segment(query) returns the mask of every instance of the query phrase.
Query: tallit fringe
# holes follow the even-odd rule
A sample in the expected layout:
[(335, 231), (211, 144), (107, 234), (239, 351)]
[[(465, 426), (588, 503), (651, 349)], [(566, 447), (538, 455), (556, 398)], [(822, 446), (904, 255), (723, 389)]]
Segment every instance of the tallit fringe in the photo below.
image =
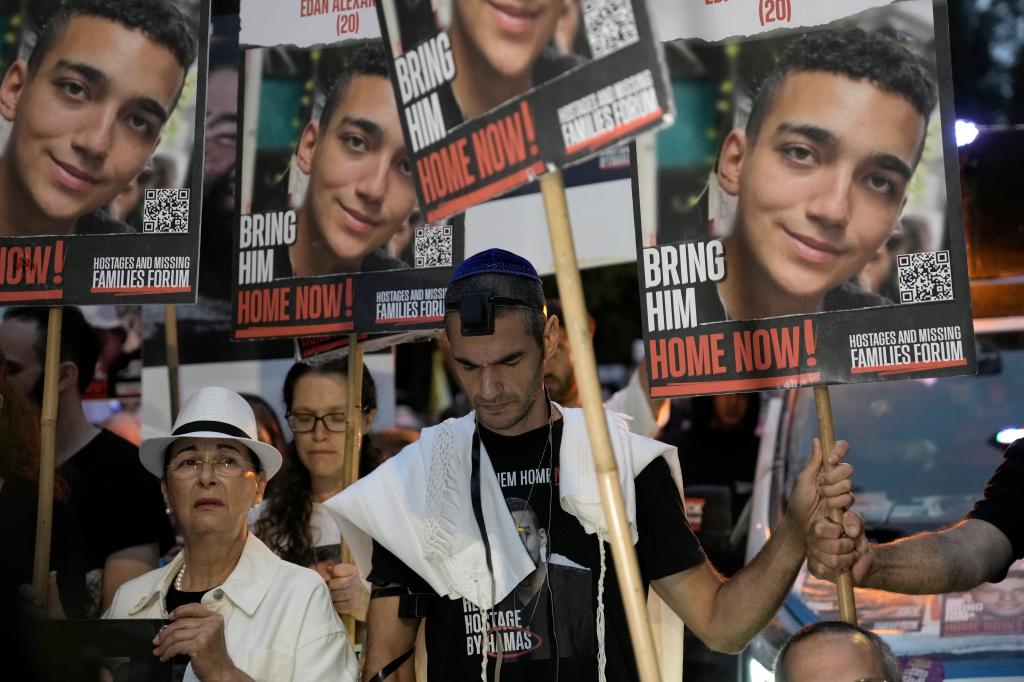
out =
[(445, 566), (445, 560), (453, 556), (453, 539), (456, 529), (454, 521), (458, 516), (459, 488), (454, 464), (456, 460), (452, 455), (454, 444), (454, 419), (448, 419), (441, 425), (433, 444), (433, 463), (428, 473), (426, 495), (426, 520), (424, 536), (424, 557), (440, 567)]
[(597, 598), (597, 608), (595, 621), (598, 651), (597, 655), (598, 677), (599, 682), (606, 682), (606, 667), (607, 661), (605, 635), (605, 619), (604, 586), (606, 575), (606, 556), (604, 539), (599, 535), (598, 539), (600, 563)]

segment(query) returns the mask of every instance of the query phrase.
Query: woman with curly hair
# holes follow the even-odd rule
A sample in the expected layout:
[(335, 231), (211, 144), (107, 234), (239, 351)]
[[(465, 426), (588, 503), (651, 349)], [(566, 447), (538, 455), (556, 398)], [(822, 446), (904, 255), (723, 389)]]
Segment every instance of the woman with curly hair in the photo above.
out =
[[(288, 422), (295, 436), (273, 493), (261, 507), (259, 517), (253, 527), (254, 533), (282, 559), (315, 569), (328, 584), (336, 612), (365, 619), (369, 596), (368, 587), (359, 578), (355, 566), (341, 563), (340, 548), (341, 532), (322, 503), (342, 490), (345, 470), (344, 446), (348, 403), (348, 362), (346, 358), (313, 365), (298, 362), (290, 369), (285, 379), (283, 390)], [(371, 375), (364, 368), (362, 387), (363, 432), (368, 432), (376, 414), (376, 388)], [(365, 440), (361, 460), (367, 460)]]

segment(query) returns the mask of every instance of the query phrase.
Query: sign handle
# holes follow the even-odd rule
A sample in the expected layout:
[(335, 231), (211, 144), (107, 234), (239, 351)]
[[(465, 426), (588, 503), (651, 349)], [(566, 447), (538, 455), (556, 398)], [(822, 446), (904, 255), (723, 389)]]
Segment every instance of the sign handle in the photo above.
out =
[(41, 446), (33, 576), (33, 587), (43, 605), (47, 603), (48, 576), (50, 563), (55, 469), (55, 450), (60, 357), (60, 343), (62, 323), (62, 307), (54, 307), (49, 309), (44, 366), (44, 377), (41, 419)]
[[(345, 489), (359, 479), (360, 454), (362, 438), (362, 424), (363, 345), (358, 341), (358, 335), (351, 333), (348, 337), (348, 368), (347, 372), (348, 406), (346, 418), (345, 447), (345, 463), (343, 485)], [(357, 644), (357, 624), (354, 616), (348, 614), (341, 617), (353, 646)], [(353, 559), (348, 546), (342, 538), (341, 545), (342, 563), (352, 563)]]
[(573, 359), (574, 369), (587, 424), (602, 502), (606, 518), (614, 563), (641, 682), (657, 682), (661, 679), (650, 625), (648, 620), (638, 563), (628, 523), (603, 405), (581, 282), (570, 225), (565, 189), (561, 172), (556, 170), (541, 176), (540, 181), (556, 269), (557, 282)]
[(164, 307), (165, 317), (165, 350), (170, 396), (170, 420), (172, 424), (176, 418), (180, 409), (180, 382), (179, 341), (176, 314), (176, 305), (167, 303)]
[[(835, 445), (836, 440), (828, 386), (820, 386), (813, 389), (819, 427), (820, 441), (823, 457), (823, 468), (827, 473), (831, 468), (828, 457)], [(856, 625), (857, 619), (851, 572), (847, 570), (838, 576), (836, 581), (840, 618), (844, 622)], [(829, 509), (828, 516), (831, 521), (838, 524), (842, 525), (843, 509)]]

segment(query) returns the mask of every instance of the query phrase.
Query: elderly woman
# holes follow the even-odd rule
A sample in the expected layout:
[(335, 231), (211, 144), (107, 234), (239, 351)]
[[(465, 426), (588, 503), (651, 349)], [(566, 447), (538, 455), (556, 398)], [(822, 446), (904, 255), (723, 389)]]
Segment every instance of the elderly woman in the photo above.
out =
[(259, 442), (254, 414), (241, 395), (224, 388), (206, 387), (193, 394), (180, 411), (171, 436), (143, 441), (139, 454), (145, 468), (161, 478), (161, 487), (169, 509), (177, 517), (185, 549), (167, 565), (121, 585), (105, 618), (166, 618), (172, 622), (154, 638), (154, 654), (163, 661), (174, 660), (186, 682), (234, 680), (357, 680), (357, 663), (345, 632), (335, 612), (326, 585), (315, 572), (281, 560), (246, 529), (247, 511), (261, 501), (265, 485), (281, 466), (282, 457), (275, 447)]

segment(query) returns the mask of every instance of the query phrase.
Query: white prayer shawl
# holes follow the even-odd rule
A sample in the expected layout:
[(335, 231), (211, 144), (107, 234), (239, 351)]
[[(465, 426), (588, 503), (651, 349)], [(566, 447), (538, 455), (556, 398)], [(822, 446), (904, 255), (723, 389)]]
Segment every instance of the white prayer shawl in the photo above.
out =
[[(336, 519), (364, 580), (371, 569), (372, 541), (377, 541), (429, 584), (441, 596), (456, 599), (465, 598), (484, 611), (501, 602), (535, 567), (521, 541), (485, 448), (481, 442), (480, 473), (481, 503), (492, 554), (494, 577), (493, 594), (484, 548), (471, 504), (472, 437), (475, 429), (475, 413), (422, 430), (420, 440), (408, 446), (369, 475), (324, 503)], [(563, 416), (559, 479), (561, 507), (579, 520), (586, 532), (609, 540), (583, 409), (558, 407)], [(664, 456), (682, 496), (682, 482), (674, 447), (631, 433), (624, 415), (605, 411), (634, 544), (637, 540), (635, 478), (657, 456)], [(648, 602), (663, 680), (682, 678), (682, 623), (651, 589)]]

